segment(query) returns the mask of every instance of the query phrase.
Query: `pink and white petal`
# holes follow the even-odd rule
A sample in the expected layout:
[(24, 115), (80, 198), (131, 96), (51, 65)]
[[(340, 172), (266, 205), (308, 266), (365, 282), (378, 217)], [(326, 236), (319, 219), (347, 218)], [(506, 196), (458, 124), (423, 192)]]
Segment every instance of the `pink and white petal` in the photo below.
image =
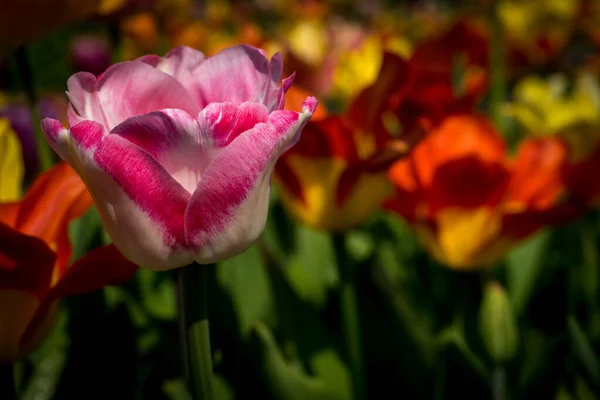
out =
[(205, 107), (199, 115), (198, 120), (203, 134), (211, 139), (215, 147), (221, 148), (226, 146), (242, 133), (252, 128), (259, 123), (268, 121), (269, 113), (266, 106), (260, 103), (245, 102), (241, 104), (237, 104), (226, 102), (224, 103), (212, 103)]
[[(68, 89), (66, 93), (72, 106), (81, 120), (89, 120), (98, 122), (104, 125), (106, 121), (97, 96), (96, 87), (97, 80), (95, 75), (88, 72), (78, 72), (70, 77), (67, 82)], [(71, 114), (68, 118), (70, 126), (74, 126), (77, 122)]]
[(106, 136), (94, 152), (93, 160), (98, 167), (91, 171), (93, 175), (89, 177), (91, 183), (85, 182), (97, 206), (105, 227), (117, 248), (131, 261), (143, 267), (158, 270), (170, 269), (188, 264), (191, 260), (185, 245), (184, 218), (190, 195), (148, 152), (118, 135), (111, 135)]
[(152, 56), (144, 56), (138, 59), (139, 60), (153, 66), (157, 69), (172, 76), (180, 82), (185, 87), (191, 86), (198, 77), (196, 73), (197, 68), (204, 62), (205, 57), (202, 52), (186, 46), (178, 46), (169, 51), (163, 58)]
[(276, 95), (277, 97), (277, 109), (279, 109), (280, 110), (284, 108), (285, 104), (285, 95), (294, 82), (295, 76), (295, 72), (293, 72), (290, 76), (282, 80), (281, 85)]
[(194, 72), (195, 78), (193, 85), (187, 87), (200, 105), (204, 107), (211, 103), (231, 102), (238, 104), (245, 102), (256, 102), (264, 104), (270, 112), (277, 107), (277, 97), (273, 95), (278, 86), (281, 76), (281, 60), (277, 57), (270, 63), (263, 52), (258, 49), (248, 45), (239, 45), (226, 49), (202, 62)]
[(173, 109), (167, 109), (131, 118), (114, 128), (111, 134), (118, 135), (145, 150), (155, 158), (174, 179), (178, 182), (191, 194), (195, 189), (202, 173), (206, 168), (214, 155), (210, 139), (203, 135), (198, 121), (183, 110)]
[(85, 120), (73, 126), (70, 130), (64, 127), (60, 121), (50, 118), (46, 118), (41, 121), (41, 126), (47, 140), (52, 149), (64, 160), (72, 166), (77, 172), (90, 156), (86, 153), (92, 153), (103, 138), (104, 134), (104, 127), (100, 124), (94, 121)]
[(67, 107), (67, 119), (69, 127), (74, 126), (86, 120), (86, 119), (83, 118), (76, 112), (74, 107), (72, 103), (69, 103)]
[(167, 108), (177, 108), (196, 116), (200, 109), (185, 88), (174, 78), (168, 74), (162, 72), (143, 62), (134, 61), (118, 63), (112, 66), (92, 85), (90, 76), (77, 74), (69, 80), (69, 96), (74, 107), (82, 118), (99, 122), (110, 130), (128, 118)]
[(316, 99), (310, 98), (305, 102), (302, 113), (287, 111), (276, 111), (270, 114), (267, 123), (260, 123), (252, 129), (241, 134), (226, 147), (210, 164), (192, 197), (185, 215), (186, 238), (189, 247), (195, 249), (197, 262), (204, 264), (215, 262), (234, 256), (246, 250), (258, 237), (263, 231), (267, 215), (272, 173), (277, 159), (299, 135), (304, 125), (310, 118), (316, 108)]
[(93, 199), (105, 227), (117, 248), (131, 261), (141, 266), (156, 270), (169, 269), (188, 264), (193, 260), (193, 254), (185, 248), (184, 217), (190, 194), (166, 172), (149, 153), (118, 135), (104, 135), (102, 125), (92, 121), (85, 121), (67, 130), (57, 120), (45, 119), (42, 123), (42, 127), (50, 144), (74, 169), (85, 183)]

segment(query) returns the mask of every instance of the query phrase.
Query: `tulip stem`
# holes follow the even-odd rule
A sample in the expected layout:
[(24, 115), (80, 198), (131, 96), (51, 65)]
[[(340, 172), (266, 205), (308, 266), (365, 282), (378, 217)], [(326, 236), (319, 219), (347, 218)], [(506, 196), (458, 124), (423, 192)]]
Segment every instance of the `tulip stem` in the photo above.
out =
[(207, 278), (209, 265), (200, 265), (193, 263), (176, 270), (177, 280), (177, 296), (179, 313), (180, 335), (182, 350), (183, 366), (185, 378), (194, 400), (214, 400), (213, 377), (210, 341), (207, 296)]
[(14, 381), (14, 371), (12, 363), (0, 363), (0, 398), (8, 400), (16, 400), (17, 398)]
[(21, 47), (15, 50), (15, 61), (23, 82), (27, 96), (32, 115), (33, 125), (36, 141), (36, 145), (38, 152), (41, 170), (44, 171), (52, 167), (53, 163), (51, 150), (41, 129), (41, 118), (38, 109), (38, 99), (35, 88), (35, 83), (29, 59), (25, 47)]
[(498, 365), (492, 372), (490, 380), (491, 380), (492, 398), (494, 400), (504, 400), (507, 398), (506, 389), (506, 372), (503, 366)]
[(344, 234), (333, 234), (333, 240), (340, 280), (340, 300), (341, 314), (344, 333), (347, 356), (349, 362), (353, 385), (353, 398), (356, 400), (362, 400), (366, 398), (365, 382), (362, 350), (361, 341), (361, 334), (355, 282), (355, 265), (346, 251), (345, 238)]

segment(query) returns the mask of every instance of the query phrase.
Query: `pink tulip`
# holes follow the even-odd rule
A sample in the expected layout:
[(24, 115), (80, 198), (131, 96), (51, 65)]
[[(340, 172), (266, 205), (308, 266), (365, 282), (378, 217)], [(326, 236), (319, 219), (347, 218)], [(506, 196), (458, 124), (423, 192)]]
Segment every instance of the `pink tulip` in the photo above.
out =
[(54, 119), (44, 119), (41, 124), (48, 141), (58, 154), (76, 170), (89, 189), (108, 233), (119, 250), (129, 259), (140, 266), (156, 270), (172, 269), (195, 261), (202, 264), (217, 262), (243, 252), (259, 237), (265, 227), (273, 168), (279, 156), (296, 142), (305, 123), (310, 119), (317, 105), (316, 99), (310, 96), (303, 104), (301, 113), (283, 110), (285, 93), (293, 81), (293, 76), (283, 80), (279, 86), (282, 70), (282, 57), (278, 53), (269, 61), (261, 50), (241, 44), (209, 58), (188, 47), (176, 47), (162, 58), (152, 55), (114, 65), (98, 77), (84, 71), (73, 75), (67, 82), (70, 105), (68, 109), (70, 131)]

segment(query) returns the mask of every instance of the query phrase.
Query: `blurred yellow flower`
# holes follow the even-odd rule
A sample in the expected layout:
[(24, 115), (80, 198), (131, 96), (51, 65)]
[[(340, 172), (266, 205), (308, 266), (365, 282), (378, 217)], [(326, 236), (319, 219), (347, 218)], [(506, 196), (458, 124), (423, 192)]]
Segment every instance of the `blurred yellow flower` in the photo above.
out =
[(341, 53), (333, 74), (333, 84), (335, 92), (345, 98), (350, 99), (365, 88), (373, 83), (377, 77), (383, 60), (383, 47), (380, 40), (377, 36), (373, 35), (368, 37), (364, 40), (359, 48), (350, 50)]
[(18, 200), (21, 196), (22, 184), (24, 169), (20, 143), (16, 134), (12, 129), (8, 120), (4, 118), (0, 120), (0, 202), (9, 202)]
[[(501, 0), (498, 5), (498, 14), (510, 40), (516, 45), (526, 52), (526, 56), (532, 60), (543, 58), (548, 46), (552, 49), (560, 48), (566, 41), (572, 29), (581, 4), (581, 0)], [(543, 48), (539, 45), (544, 42)]]
[(329, 45), (325, 25), (321, 20), (305, 19), (296, 22), (289, 31), (287, 36), (289, 49), (294, 55), (302, 61), (312, 66), (317, 66), (323, 63)]
[(543, 136), (558, 134), (565, 138), (570, 143), (572, 152), (571, 158), (580, 159), (589, 151), (600, 137), (600, 87), (594, 77), (582, 73), (574, 83), (573, 88), (569, 90), (566, 77), (561, 75), (554, 75), (546, 79), (535, 76), (526, 77), (518, 83), (514, 90), (514, 102), (506, 106), (506, 112), (520, 123), (530, 135)]

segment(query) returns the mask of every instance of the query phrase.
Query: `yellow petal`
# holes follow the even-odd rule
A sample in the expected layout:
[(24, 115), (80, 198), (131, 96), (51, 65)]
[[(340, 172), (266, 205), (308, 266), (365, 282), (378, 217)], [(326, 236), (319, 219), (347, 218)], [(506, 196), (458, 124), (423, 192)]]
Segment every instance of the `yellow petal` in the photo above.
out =
[(21, 196), (24, 169), (20, 142), (16, 134), (12, 129), (7, 119), (0, 119), (0, 202), (9, 202), (18, 200)]
[(374, 35), (366, 38), (362, 44), (358, 49), (345, 52), (340, 55), (333, 76), (334, 90), (343, 97), (347, 99), (351, 99), (365, 88), (375, 82), (382, 64), (383, 58), (383, 47), (380, 39)]
[(325, 29), (323, 24), (316, 20), (301, 20), (296, 22), (288, 34), (289, 45), (290, 49), (294, 55), (304, 62), (313, 66), (317, 66), (321, 64), (327, 51), (328, 42)]
[(499, 238), (501, 230), (501, 219), (492, 209), (482, 208), (471, 210), (466, 210), (453, 208), (441, 211), (437, 218), (437, 255), (444, 264), (455, 269), (470, 269), (484, 266), (497, 260), (503, 253), (497, 250), (488, 253), (489, 248), (495, 248), (494, 244)]
[(572, 92), (567, 94), (567, 82), (565, 77), (561, 75), (555, 75), (545, 80), (536, 76), (524, 78), (515, 88), (514, 93), (515, 101), (506, 107), (507, 114), (515, 118), (530, 134), (539, 135), (545, 135), (556, 134), (585, 125), (594, 125), (600, 123), (600, 92), (597, 82), (593, 78), (583, 75), (579, 77)]
[(285, 185), (278, 185), (279, 191), (283, 206), (292, 217), (301, 222), (314, 228), (327, 231), (344, 231), (356, 226), (365, 221), (380, 205), (383, 200), (392, 194), (392, 189), (385, 173), (371, 174), (362, 174), (347, 199), (340, 208), (336, 203), (338, 182), (342, 173), (346, 168), (346, 164), (343, 160), (330, 158), (312, 158), (295, 155), (289, 155), (286, 160), (289, 166), (299, 180), (303, 191), (305, 204), (288, 191)]

